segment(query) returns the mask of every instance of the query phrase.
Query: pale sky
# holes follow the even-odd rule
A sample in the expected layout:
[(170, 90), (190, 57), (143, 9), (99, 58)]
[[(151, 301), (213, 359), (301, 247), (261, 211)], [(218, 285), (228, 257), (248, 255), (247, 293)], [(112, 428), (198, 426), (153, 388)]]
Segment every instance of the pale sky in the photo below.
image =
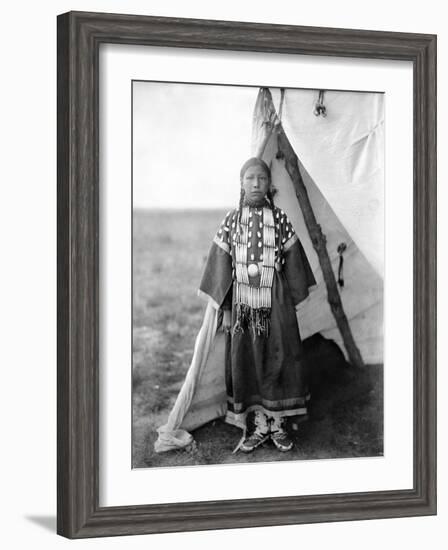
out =
[(133, 82), (133, 204), (135, 208), (229, 208), (237, 205), (239, 197), (239, 170), (244, 161), (251, 156), (251, 141), (252, 117), (258, 92), (256, 87), (219, 86), (213, 85), (145, 82)]

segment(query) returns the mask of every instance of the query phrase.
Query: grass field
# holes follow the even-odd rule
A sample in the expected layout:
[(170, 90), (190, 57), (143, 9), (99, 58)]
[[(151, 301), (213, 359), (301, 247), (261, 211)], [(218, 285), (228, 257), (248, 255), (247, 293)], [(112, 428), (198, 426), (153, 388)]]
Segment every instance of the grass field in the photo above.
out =
[(312, 397), (308, 418), (297, 425), (293, 434), (296, 444), (294, 451), (284, 454), (277, 452), (269, 443), (250, 455), (231, 452), (240, 438), (241, 431), (218, 420), (195, 431), (196, 445), (189, 449), (157, 455), (153, 450), (157, 427), (164, 423), (185, 377), (192, 355), (195, 338), (202, 322), (205, 304), (196, 294), (205, 260), (213, 236), (226, 211), (148, 211), (134, 211), (133, 265), (133, 468), (262, 461), (377, 456), (383, 453), (383, 381), (381, 365), (370, 365), (361, 371), (352, 369), (336, 353), (325, 354), (332, 345), (318, 341), (319, 353), (313, 340), (305, 342), (312, 358), (309, 362)]

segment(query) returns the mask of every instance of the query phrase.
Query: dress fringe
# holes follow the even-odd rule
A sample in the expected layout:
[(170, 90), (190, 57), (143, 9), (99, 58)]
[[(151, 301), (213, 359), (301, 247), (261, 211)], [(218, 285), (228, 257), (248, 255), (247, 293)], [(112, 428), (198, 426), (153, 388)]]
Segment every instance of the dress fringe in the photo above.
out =
[(270, 308), (262, 308), (254, 309), (246, 304), (238, 303), (236, 305), (236, 322), (233, 329), (233, 334), (242, 333), (248, 329), (252, 331), (254, 338), (257, 336), (261, 336), (268, 337), (270, 332), (271, 310)]

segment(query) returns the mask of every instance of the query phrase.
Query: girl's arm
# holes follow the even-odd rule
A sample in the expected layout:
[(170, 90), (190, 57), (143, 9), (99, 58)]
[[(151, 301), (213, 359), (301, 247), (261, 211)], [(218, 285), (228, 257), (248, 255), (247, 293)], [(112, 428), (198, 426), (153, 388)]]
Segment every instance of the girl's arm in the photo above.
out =
[(225, 309), (224, 311), (223, 309), (223, 314), (222, 327), (224, 331), (229, 331), (231, 328), (231, 323), (232, 319), (231, 310)]
[(295, 308), (304, 300), (308, 297), (310, 289), (316, 285), (314, 275), (302, 245), (291, 223), (285, 214), (282, 234), (283, 266), (285, 275)]
[(229, 225), (230, 219), (230, 212), (222, 223), (214, 239), (208, 255), (199, 289), (199, 295), (207, 298), (213, 305), (217, 309), (222, 308), (227, 296), (232, 285), (232, 259), (230, 251), (230, 238), (229, 240), (230, 229)]

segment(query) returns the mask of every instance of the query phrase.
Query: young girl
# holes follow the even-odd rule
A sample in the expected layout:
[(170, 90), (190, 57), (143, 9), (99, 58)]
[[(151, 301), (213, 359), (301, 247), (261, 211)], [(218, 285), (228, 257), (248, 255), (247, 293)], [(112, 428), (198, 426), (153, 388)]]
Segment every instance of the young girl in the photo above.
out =
[[(240, 173), (241, 187), (239, 207), (226, 215), (213, 241), (199, 289), (223, 311), (222, 326), (227, 335), (225, 362), (227, 401), (226, 421), (243, 428), (244, 435), (239, 447), (242, 452), (251, 452), (270, 438), (279, 451), (288, 451), (294, 446), (285, 428), (284, 418), (306, 413), (307, 386), (304, 377), (302, 349), (295, 307), (308, 296), (309, 288), (316, 283), (302, 246), (285, 212), (274, 205), (270, 169), (260, 158), (251, 158), (243, 166)], [(254, 411), (254, 429), (248, 430), (247, 415)]]

